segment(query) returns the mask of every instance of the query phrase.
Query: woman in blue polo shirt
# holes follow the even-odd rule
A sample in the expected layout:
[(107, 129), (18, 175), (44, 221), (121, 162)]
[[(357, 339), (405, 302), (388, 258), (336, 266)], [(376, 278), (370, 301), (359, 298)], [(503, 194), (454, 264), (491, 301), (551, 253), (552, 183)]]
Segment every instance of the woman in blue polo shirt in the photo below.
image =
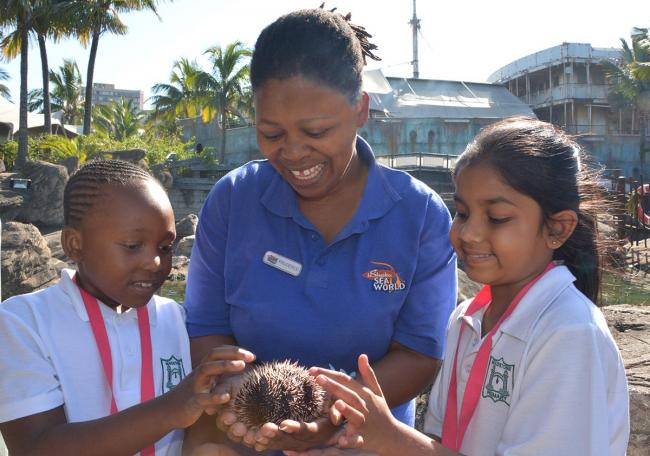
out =
[[(339, 14), (315, 8), (284, 15), (261, 32), (251, 61), (251, 81), (255, 96), (257, 142), (265, 160), (253, 161), (235, 170), (216, 183), (202, 208), (190, 265), (186, 301), (193, 359), (201, 359), (211, 348), (225, 344), (241, 345), (256, 354), (258, 362), (290, 358), (306, 366), (322, 366), (353, 373), (359, 353), (367, 353), (396, 418), (413, 426), (415, 408), (413, 398), (434, 380), (443, 351), (446, 325), (456, 299), (456, 259), (447, 237), (451, 220), (447, 209), (436, 192), (407, 174), (378, 165), (368, 144), (355, 133), (368, 120), (368, 95), (361, 90), (362, 72), (366, 57), (375, 58), (364, 28), (352, 25)], [(309, 425), (264, 426), (263, 448), (297, 449), (323, 444), (336, 432), (325, 419)], [(228, 417), (220, 421), (231, 439), (254, 446), (253, 434)]]

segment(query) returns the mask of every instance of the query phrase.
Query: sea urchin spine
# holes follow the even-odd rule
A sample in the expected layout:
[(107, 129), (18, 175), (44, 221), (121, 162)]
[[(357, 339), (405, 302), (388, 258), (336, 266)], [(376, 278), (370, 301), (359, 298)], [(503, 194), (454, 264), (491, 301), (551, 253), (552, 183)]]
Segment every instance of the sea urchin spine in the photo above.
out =
[(268, 422), (272, 422), (279, 425), (283, 421), (288, 419), (303, 422), (310, 422), (322, 414), (325, 400), (325, 392), (314, 380), (306, 369), (294, 362), (286, 361), (278, 361), (257, 365), (247, 372), (244, 381), (233, 403), (232, 408), (239, 420), (249, 426), (260, 426)]

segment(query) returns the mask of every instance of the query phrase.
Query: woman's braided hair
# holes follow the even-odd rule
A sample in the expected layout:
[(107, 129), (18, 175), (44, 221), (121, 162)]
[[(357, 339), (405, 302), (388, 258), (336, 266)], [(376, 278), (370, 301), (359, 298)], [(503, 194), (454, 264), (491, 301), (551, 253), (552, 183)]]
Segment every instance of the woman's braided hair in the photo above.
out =
[(361, 93), (363, 67), (367, 58), (381, 60), (372, 52), (378, 47), (369, 41), (371, 35), (361, 26), (350, 23), (351, 13), (344, 16), (332, 10), (328, 11), (322, 8), (296, 11), (281, 17), (264, 29), (258, 37), (252, 57), (250, 74), (252, 87), (254, 92), (270, 79), (287, 79), (295, 76), (299, 76), (325, 85), (340, 92), (353, 103), (359, 100)]
[(78, 226), (87, 212), (96, 202), (102, 191), (102, 186), (110, 184), (124, 186), (140, 181), (155, 180), (147, 171), (131, 163), (120, 160), (94, 160), (85, 164), (70, 177), (64, 189), (64, 223), (68, 226)]

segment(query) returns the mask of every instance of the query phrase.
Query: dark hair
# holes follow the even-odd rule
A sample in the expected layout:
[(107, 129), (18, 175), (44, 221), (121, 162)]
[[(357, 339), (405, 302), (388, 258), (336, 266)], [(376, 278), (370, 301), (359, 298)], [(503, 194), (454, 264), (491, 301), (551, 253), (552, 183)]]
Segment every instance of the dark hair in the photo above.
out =
[(601, 258), (597, 233), (596, 211), (603, 208), (603, 201), (598, 196), (595, 174), (586, 167), (582, 149), (570, 136), (548, 123), (527, 117), (513, 117), (495, 123), (481, 130), (457, 161), (454, 171), (454, 179), (466, 167), (481, 164), (492, 166), (512, 188), (536, 201), (541, 208), (544, 223), (548, 222), (552, 215), (563, 210), (574, 210), (578, 217), (578, 223), (574, 232), (561, 247), (554, 252), (553, 260), (562, 260), (576, 278), (576, 287), (595, 303), (599, 300), (601, 278), (600, 274)]
[(330, 88), (338, 90), (352, 102), (357, 102), (361, 94), (362, 72), (366, 56), (379, 60), (371, 51), (377, 48), (367, 40), (372, 36), (362, 27), (349, 23), (350, 15), (345, 16), (322, 8), (296, 11), (281, 17), (264, 29), (257, 39), (251, 61), (250, 79), (254, 91), (271, 79), (287, 79), (294, 76), (299, 76), (324, 84)]
[(64, 190), (64, 224), (70, 226), (76, 226), (81, 223), (85, 214), (95, 203), (101, 192), (101, 187), (109, 184), (125, 186), (138, 181), (155, 180), (147, 171), (131, 163), (120, 160), (94, 160), (88, 162), (73, 174), (68, 181)]

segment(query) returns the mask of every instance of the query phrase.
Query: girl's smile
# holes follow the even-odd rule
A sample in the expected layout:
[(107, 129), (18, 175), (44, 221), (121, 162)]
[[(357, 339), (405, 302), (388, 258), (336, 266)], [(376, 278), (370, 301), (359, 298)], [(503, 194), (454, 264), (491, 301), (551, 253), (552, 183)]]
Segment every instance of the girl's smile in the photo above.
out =
[(553, 250), (550, 246), (549, 230), (543, 222), (541, 207), (536, 201), (510, 187), (490, 165), (475, 165), (461, 169), (456, 178), (456, 212), (450, 232), (450, 238), (468, 276), (474, 281), (491, 285), (494, 299), (501, 295), (508, 303), (526, 283), (543, 271), (552, 258)]

